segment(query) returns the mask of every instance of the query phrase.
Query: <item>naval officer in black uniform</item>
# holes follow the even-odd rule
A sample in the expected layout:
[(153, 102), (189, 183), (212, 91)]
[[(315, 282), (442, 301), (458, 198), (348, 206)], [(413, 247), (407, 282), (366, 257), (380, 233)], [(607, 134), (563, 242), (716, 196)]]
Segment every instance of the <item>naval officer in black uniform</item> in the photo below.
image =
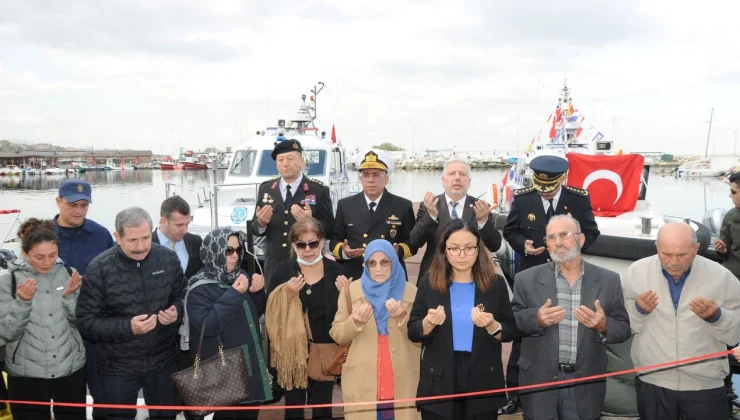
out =
[[(581, 250), (585, 250), (596, 240), (600, 233), (596, 224), (587, 190), (561, 185), (568, 169), (568, 160), (555, 156), (538, 156), (529, 163), (533, 173), (531, 187), (514, 190), (514, 197), (503, 233), (504, 238), (520, 256), (519, 271), (549, 262), (549, 258), (544, 241), (547, 223), (552, 216), (562, 214), (571, 216), (577, 220), (585, 237), (585, 242)], [(507, 366), (506, 387), (518, 387), (518, 361), (521, 345), (521, 338), (516, 338), (513, 343), (509, 361)], [(516, 412), (518, 405), (518, 391), (508, 393), (507, 405), (499, 409), (499, 414), (506, 414)]]
[(271, 269), (279, 262), (290, 258), (289, 232), (295, 221), (312, 216), (321, 222), (325, 230), (331, 230), (334, 222), (333, 211), (329, 188), (320, 181), (306, 177), (303, 173), (305, 162), (302, 153), (303, 149), (299, 141), (292, 139), (277, 142), (271, 155), (276, 162), (278, 170), (281, 176), (264, 182), (260, 185), (257, 198), (257, 205), (251, 226), (253, 235), (266, 236), (267, 247), (263, 269), (267, 283), (265, 287), (269, 287)]
[(341, 199), (338, 204), (335, 223), (330, 243), (331, 248), (336, 258), (343, 261), (346, 277), (356, 280), (361, 277), (364, 269), (363, 259), (364, 249), (374, 239), (385, 239), (394, 244), (405, 271), (404, 260), (412, 256), (409, 240), (410, 233), (414, 226), (415, 220), (412, 203), (410, 200), (395, 195), (384, 189), (389, 180), (389, 167), (392, 168), (392, 158), (383, 152), (379, 154), (371, 150), (365, 154), (359, 168), (363, 191), (355, 195)]

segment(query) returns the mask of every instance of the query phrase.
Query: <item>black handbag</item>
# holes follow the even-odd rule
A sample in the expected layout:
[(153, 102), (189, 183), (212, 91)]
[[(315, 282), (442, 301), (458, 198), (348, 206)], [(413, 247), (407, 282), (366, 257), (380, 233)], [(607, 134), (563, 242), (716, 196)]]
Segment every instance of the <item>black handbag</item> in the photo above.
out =
[[(240, 347), (224, 351), (219, 334), (218, 339), (218, 354), (203, 361), (200, 359), (205, 327), (204, 321), (200, 334), (200, 339), (197, 352), (193, 366), (173, 374), (171, 378), (185, 405), (192, 406), (232, 406), (250, 398), (249, 378), (248, 371), (243, 350)], [(187, 410), (191, 416), (200, 419), (213, 412), (204, 410)]]

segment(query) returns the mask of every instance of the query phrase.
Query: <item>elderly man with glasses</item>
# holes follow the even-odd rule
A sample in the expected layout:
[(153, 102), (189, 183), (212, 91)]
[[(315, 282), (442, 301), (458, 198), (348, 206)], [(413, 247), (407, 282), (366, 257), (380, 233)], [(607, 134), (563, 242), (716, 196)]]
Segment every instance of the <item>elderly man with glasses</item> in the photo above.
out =
[[(618, 274), (584, 261), (581, 252), (585, 239), (577, 220), (567, 215), (556, 215), (549, 220), (543, 240), (553, 261), (518, 273), (516, 277), (512, 305), (518, 328), (523, 335), (519, 360), (519, 382), (521, 386), (572, 379), (605, 373), (607, 364), (606, 344), (621, 343), (630, 337), (630, 326)], [(600, 418), (604, 403), (606, 379), (573, 384), (522, 391), (520, 397), (526, 419), (541, 420), (556, 418), (563, 420), (570, 419), (590, 420)]]

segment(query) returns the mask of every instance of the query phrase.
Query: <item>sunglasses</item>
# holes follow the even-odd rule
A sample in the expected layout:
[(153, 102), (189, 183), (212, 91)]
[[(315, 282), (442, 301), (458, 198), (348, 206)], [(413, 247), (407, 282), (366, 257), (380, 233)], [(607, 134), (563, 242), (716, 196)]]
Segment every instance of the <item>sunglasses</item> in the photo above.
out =
[[(387, 268), (391, 266), (391, 261), (386, 259), (384, 259), (379, 262), (380, 267), (385, 268)], [(378, 265), (378, 261), (372, 260), (371, 260), (366, 263), (368, 268), (373, 269)]]
[(737, 194), (738, 191), (736, 191), (732, 189), (730, 189), (730, 193), (733, 195)]
[(299, 250), (305, 250), (306, 248), (307, 247), (311, 249), (316, 249), (320, 246), (320, 242), (319, 240), (315, 240), (307, 243), (303, 242), (296, 242), (294, 243), (295, 247)]
[(230, 256), (231, 256), (235, 253), (240, 253), (241, 251), (241, 247), (236, 247), (236, 248), (229, 246), (226, 249), (225, 253), (227, 257)]

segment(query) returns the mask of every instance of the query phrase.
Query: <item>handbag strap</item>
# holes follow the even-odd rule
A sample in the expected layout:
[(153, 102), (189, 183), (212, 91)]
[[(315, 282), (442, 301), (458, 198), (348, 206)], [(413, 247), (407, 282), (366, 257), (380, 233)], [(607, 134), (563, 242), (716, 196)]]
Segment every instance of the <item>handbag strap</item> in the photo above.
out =
[[(203, 342), (206, 323), (207, 320), (204, 320), (201, 328), (199, 340), (198, 347), (194, 361), (194, 372), (193, 377), (198, 379), (198, 371), (200, 366), (202, 346)], [(218, 352), (220, 356), (222, 366), (225, 366), (225, 357), (221, 340), (220, 333), (217, 337), (218, 348)]]

